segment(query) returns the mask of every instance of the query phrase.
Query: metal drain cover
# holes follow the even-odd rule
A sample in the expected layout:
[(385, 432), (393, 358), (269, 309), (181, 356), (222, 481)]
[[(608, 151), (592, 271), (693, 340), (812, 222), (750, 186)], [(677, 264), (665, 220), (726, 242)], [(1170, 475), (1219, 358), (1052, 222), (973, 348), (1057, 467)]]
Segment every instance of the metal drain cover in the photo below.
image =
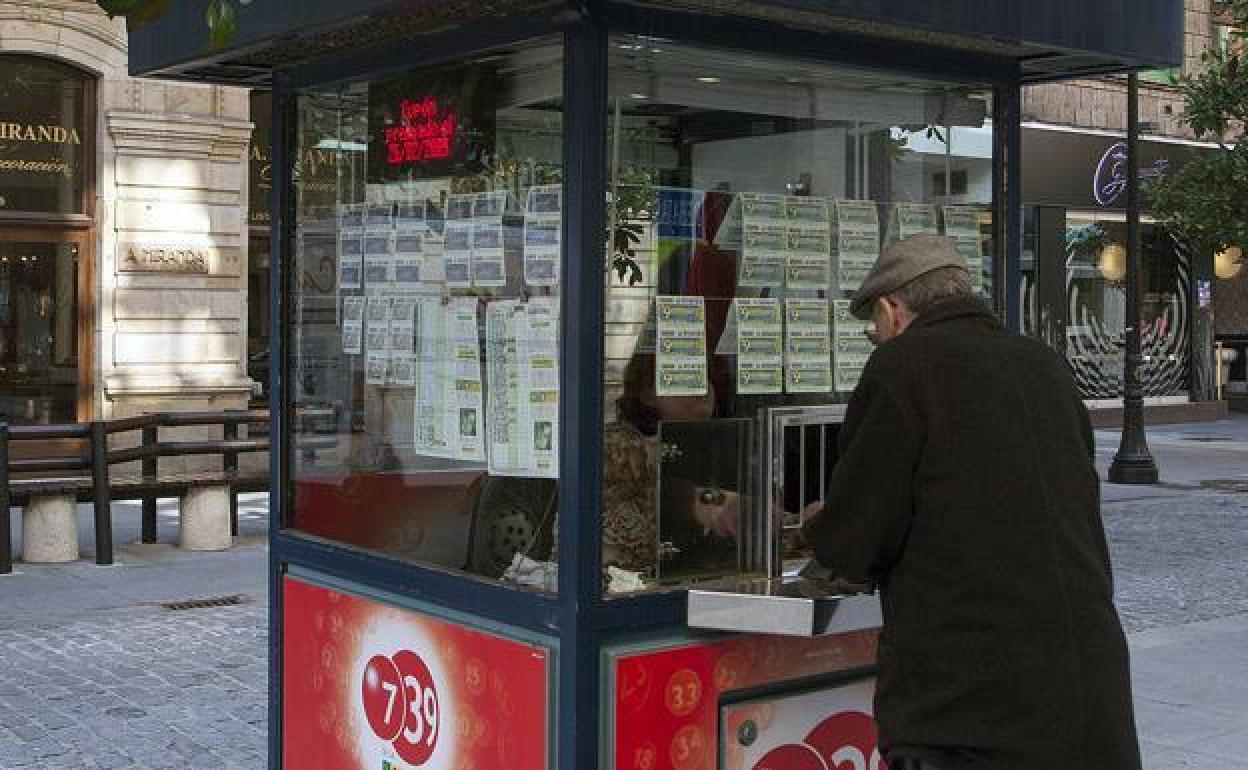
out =
[(240, 595), (229, 595), (226, 596), (186, 600), (162, 603), (162, 607), (172, 610), (185, 610), (215, 608), (239, 605), (244, 603), (245, 599)]

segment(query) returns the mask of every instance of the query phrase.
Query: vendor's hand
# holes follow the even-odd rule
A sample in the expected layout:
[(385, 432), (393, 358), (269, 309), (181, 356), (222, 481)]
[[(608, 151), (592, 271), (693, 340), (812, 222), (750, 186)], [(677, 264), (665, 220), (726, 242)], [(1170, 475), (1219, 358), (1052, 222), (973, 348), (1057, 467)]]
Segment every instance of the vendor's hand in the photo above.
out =
[(740, 497), (736, 492), (698, 488), (693, 511), (695, 520), (705, 529), (721, 537), (736, 537), (740, 514)]
[(800, 521), (804, 523), (818, 514), (824, 509), (825, 505), (824, 500), (817, 500), (806, 505), (801, 512)]

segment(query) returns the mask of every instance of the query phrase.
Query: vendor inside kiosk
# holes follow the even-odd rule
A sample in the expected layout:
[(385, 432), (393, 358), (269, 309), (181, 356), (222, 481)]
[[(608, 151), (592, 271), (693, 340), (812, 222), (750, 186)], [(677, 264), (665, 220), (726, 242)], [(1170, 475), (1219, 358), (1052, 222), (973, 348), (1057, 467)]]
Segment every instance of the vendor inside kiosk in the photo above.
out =
[[(622, 627), (602, 652), (602, 766), (628, 770), (770, 770), (835, 767), (880, 768), (869, 704), (879, 603), (865, 590), (801, 574), (808, 557), (796, 533), (821, 502), (845, 405), (872, 350), (867, 327), (848, 313), (849, 300), (887, 242), (919, 232), (956, 237), (982, 290), (992, 285), (993, 84), (925, 78), (633, 35), (608, 38), (606, 113), (587, 124), (605, 129), (605, 224), (598, 253), (565, 242), (566, 219), (587, 205), (568, 197), (564, 46), (555, 39), (510, 46), (460, 60), (298, 89), (288, 110), (294, 158), (331, 150), (340, 158), (334, 184), (295, 181), (291, 192), (288, 387), (291, 412), (334, 416), (293, 421), (287, 526), (332, 546), (497, 583), (527, 594), (556, 595), (566, 517), (585, 513), (559, 501), (565, 384), (601, 390), (601, 587), (605, 608), (647, 594), (687, 594), (687, 625), (637, 637)], [(284, 583), (283, 757), (290, 768), (337, 750), (360, 767), (420, 767), (436, 756), (457, 758), (439, 768), (545, 767), (554, 747), (556, 646), (542, 633), (387, 597), (337, 576), (290, 568)], [(569, 265), (602, 289), (602, 323), (561, 323)], [(600, 382), (564, 372), (569, 336), (602, 329)], [(301, 439), (337, 437), (337, 452), (299, 450)], [(323, 679), (291, 676), (308, 666)]]

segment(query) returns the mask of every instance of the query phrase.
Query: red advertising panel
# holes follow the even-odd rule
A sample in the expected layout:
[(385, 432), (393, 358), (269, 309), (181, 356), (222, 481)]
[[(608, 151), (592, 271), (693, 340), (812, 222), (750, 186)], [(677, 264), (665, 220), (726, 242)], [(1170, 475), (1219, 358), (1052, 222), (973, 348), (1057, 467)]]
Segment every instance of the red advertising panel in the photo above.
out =
[[(720, 698), (743, 689), (772, 685), (874, 665), (877, 630), (820, 638), (805, 638), (759, 635), (739, 636), (619, 655), (615, 658), (613, 712), (614, 770), (718, 770)], [(776, 728), (778, 703), (759, 704), (758, 737), (750, 745), (775, 749), (775, 753), (729, 750), (723, 759), (730, 770), (883, 770), (882, 763), (870, 764), (876, 742), (870, 707), (870, 680), (859, 680), (794, 708), (802, 716), (790, 718), (786, 729)], [(846, 746), (855, 746), (867, 764), (839, 761), (853, 752), (841, 750)], [(755, 713), (744, 707), (724, 714), (727, 720), (747, 718)]]
[(293, 770), (541, 770), (547, 768), (549, 653), (545, 648), (482, 632), (416, 612), (353, 596), (287, 577), (284, 584), (283, 767)]

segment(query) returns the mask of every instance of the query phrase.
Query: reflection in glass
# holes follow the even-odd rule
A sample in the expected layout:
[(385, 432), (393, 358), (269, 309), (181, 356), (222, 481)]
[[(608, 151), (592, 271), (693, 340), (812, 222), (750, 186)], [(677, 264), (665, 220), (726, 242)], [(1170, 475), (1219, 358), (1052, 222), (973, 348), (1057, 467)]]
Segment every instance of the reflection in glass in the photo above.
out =
[(982, 292), (990, 293), (992, 134), (990, 102), (982, 88), (642, 38), (612, 39), (608, 96), (608, 232), (606, 248), (606, 398), (604, 548), (609, 594), (767, 569), (773, 558), (768, 537), (784, 542), (782, 558), (802, 555), (793, 530), (819, 505), (841, 413), (822, 410), (847, 401), (872, 350), (865, 323), (849, 315), (848, 302), (886, 243), (919, 232), (955, 237)]
[(558, 45), (541, 45), (500, 52), (447, 66), (307, 92), (299, 98), (297, 218), (291, 364), (296, 417), (293, 526), (301, 531), (402, 558), (550, 591), (555, 573), (547, 564), (555, 544), (559, 425), (559, 303), (562, 194), (562, 59)]

